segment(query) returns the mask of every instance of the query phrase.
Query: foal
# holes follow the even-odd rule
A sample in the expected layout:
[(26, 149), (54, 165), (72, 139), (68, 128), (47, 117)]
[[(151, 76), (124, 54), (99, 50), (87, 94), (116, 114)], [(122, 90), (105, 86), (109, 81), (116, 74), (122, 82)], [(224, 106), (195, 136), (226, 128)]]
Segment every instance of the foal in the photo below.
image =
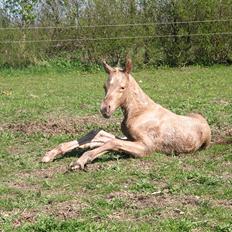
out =
[(108, 151), (118, 151), (128, 153), (135, 157), (143, 157), (154, 152), (162, 152), (168, 154), (188, 153), (193, 152), (201, 148), (205, 148), (209, 146), (211, 138), (211, 130), (206, 120), (200, 114), (190, 114), (187, 116), (181, 116), (174, 113), (154, 102), (144, 93), (130, 73), (132, 68), (132, 63), (128, 58), (124, 69), (110, 67), (106, 62), (102, 62), (108, 75), (108, 78), (104, 86), (105, 92), (105, 97), (101, 105), (101, 113), (105, 118), (109, 118), (118, 107), (121, 107), (124, 117), (121, 125), (121, 129), (126, 138), (124, 139), (117, 138), (113, 135), (104, 131), (91, 132), (81, 139), (61, 144), (56, 148), (46, 153), (42, 160), (44, 162), (52, 161), (57, 155), (62, 155), (76, 148), (89, 148), (93, 150), (87, 151), (78, 159), (70, 165), (71, 170), (79, 169), (83, 169), (85, 165)]

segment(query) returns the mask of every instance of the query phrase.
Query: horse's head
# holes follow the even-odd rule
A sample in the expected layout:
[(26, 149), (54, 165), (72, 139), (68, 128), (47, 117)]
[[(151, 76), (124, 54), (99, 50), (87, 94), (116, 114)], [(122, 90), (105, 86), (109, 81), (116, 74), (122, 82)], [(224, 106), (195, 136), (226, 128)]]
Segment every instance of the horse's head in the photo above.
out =
[(110, 66), (104, 61), (103, 63), (105, 70), (108, 74), (108, 78), (105, 84), (104, 85), (105, 93), (105, 97), (101, 105), (101, 111), (102, 115), (106, 118), (109, 118), (115, 110), (123, 104), (128, 91), (129, 81), (129, 75), (132, 68), (132, 63), (130, 59), (127, 59), (125, 68), (123, 69), (117, 68), (119, 67), (113, 68)]

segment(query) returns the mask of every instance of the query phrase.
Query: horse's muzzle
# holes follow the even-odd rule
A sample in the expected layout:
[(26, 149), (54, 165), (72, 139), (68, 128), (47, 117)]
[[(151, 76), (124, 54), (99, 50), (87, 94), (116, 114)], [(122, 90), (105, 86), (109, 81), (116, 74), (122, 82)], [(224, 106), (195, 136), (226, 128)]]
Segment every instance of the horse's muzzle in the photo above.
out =
[(102, 117), (109, 118), (110, 118), (112, 114), (111, 106), (107, 104), (105, 104), (104, 101), (101, 105), (101, 106), (100, 110), (102, 115), (104, 116)]

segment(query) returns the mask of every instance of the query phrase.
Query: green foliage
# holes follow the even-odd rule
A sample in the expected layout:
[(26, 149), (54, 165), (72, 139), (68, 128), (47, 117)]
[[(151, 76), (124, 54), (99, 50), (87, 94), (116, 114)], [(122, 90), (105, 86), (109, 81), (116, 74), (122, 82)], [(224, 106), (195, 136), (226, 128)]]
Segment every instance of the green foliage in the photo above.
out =
[[(200, 35), (212, 33), (231, 32), (232, 21), (230, 20), (232, 13), (232, 0), (219, 1), (215, 0), (181, 0), (177, 1), (173, 0), (163, 1), (157, 0), (135, 1), (115, 0), (105, 1), (93, 0), (89, 1), (77, 0), (58, 1), (24, 0), (4, 0), (2, 12), (0, 8), (0, 24), (4, 27), (12, 27), (23, 26), (18, 29), (6, 29), (0, 36), (0, 41), (21, 41), (14, 43), (2, 43), (0, 47), (0, 66), (27, 66), (31, 64), (37, 64), (55, 58), (69, 62), (77, 61), (88, 66), (99, 63), (102, 57), (115, 64), (119, 58), (124, 59), (127, 53), (133, 57), (134, 62), (137, 67), (142, 67), (146, 65), (157, 66), (163, 65), (176, 66), (183, 66), (193, 64), (200, 64), (209, 65), (217, 63), (232, 63), (232, 35)], [(206, 20), (223, 20), (202, 23)], [(35, 43), (25, 43), (25, 41), (36, 41)], [(114, 38), (130, 37), (126, 39), (114, 39)], [(162, 37), (152, 38), (155, 34)], [(122, 25), (120, 26), (103, 26), (105, 25)], [(94, 40), (98, 38), (107, 38), (102, 40)], [(151, 38), (143, 38), (145, 36), (151, 36)], [(199, 21), (194, 24), (190, 21)], [(130, 24), (127, 26), (122, 24)]]
[(171, 219), (163, 222), (161, 228), (162, 226), (162, 230), (160, 231), (173, 232), (191, 232), (193, 228), (193, 223), (191, 221), (187, 220), (173, 220)]
[(187, 0), (173, 1), (171, 0), (161, 6), (158, 15), (159, 21), (164, 20), (173, 22), (172, 24), (158, 26), (158, 30), (161, 34), (182, 35), (187, 35), (184, 37), (174, 37), (167, 39), (162, 37), (159, 41), (160, 45), (163, 49), (165, 56), (165, 63), (174, 66), (179, 65), (194, 64), (196, 63), (201, 64), (226, 63), (231, 61), (231, 51), (230, 49), (232, 42), (231, 36), (223, 36), (219, 35), (211, 36), (189, 36), (192, 34), (205, 34), (217, 32), (217, 33), (229, 31), (230, 33), (231, 21), (227, 22), (189, 23), (180, 24), (175, 22), (179, 22), (198, 21), (224, 19), (230, 18), (231, 12), (231, 0), (221, 2), (216, 0), (212, 1), (193, 0), (189, 1)]
[(232, 223), (228, 223), (230, 224), (222, 225), (224, 226), (218, 225), (216, 226), (215, 231), (216, 232), (231, 232), (232, 230)]

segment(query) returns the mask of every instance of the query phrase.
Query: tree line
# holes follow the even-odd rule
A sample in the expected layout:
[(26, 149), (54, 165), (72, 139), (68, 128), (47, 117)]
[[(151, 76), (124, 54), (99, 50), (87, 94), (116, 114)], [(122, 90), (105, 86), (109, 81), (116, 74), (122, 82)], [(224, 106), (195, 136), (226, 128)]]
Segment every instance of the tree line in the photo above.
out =
[(129, 54), (138, 66), (148, 65), (157, 66), (163, 65), (178, 66), (197, 64), (211, 65), (217, 63), (232, 63), (232, 0), (113, 0), (3, 0), (0, 4), (0, 66), (24, 66), (54, 59), (60, 59), (88, 64), (97, 63), (102, 57), (112, 62), (117, 62), (121, 58)]

